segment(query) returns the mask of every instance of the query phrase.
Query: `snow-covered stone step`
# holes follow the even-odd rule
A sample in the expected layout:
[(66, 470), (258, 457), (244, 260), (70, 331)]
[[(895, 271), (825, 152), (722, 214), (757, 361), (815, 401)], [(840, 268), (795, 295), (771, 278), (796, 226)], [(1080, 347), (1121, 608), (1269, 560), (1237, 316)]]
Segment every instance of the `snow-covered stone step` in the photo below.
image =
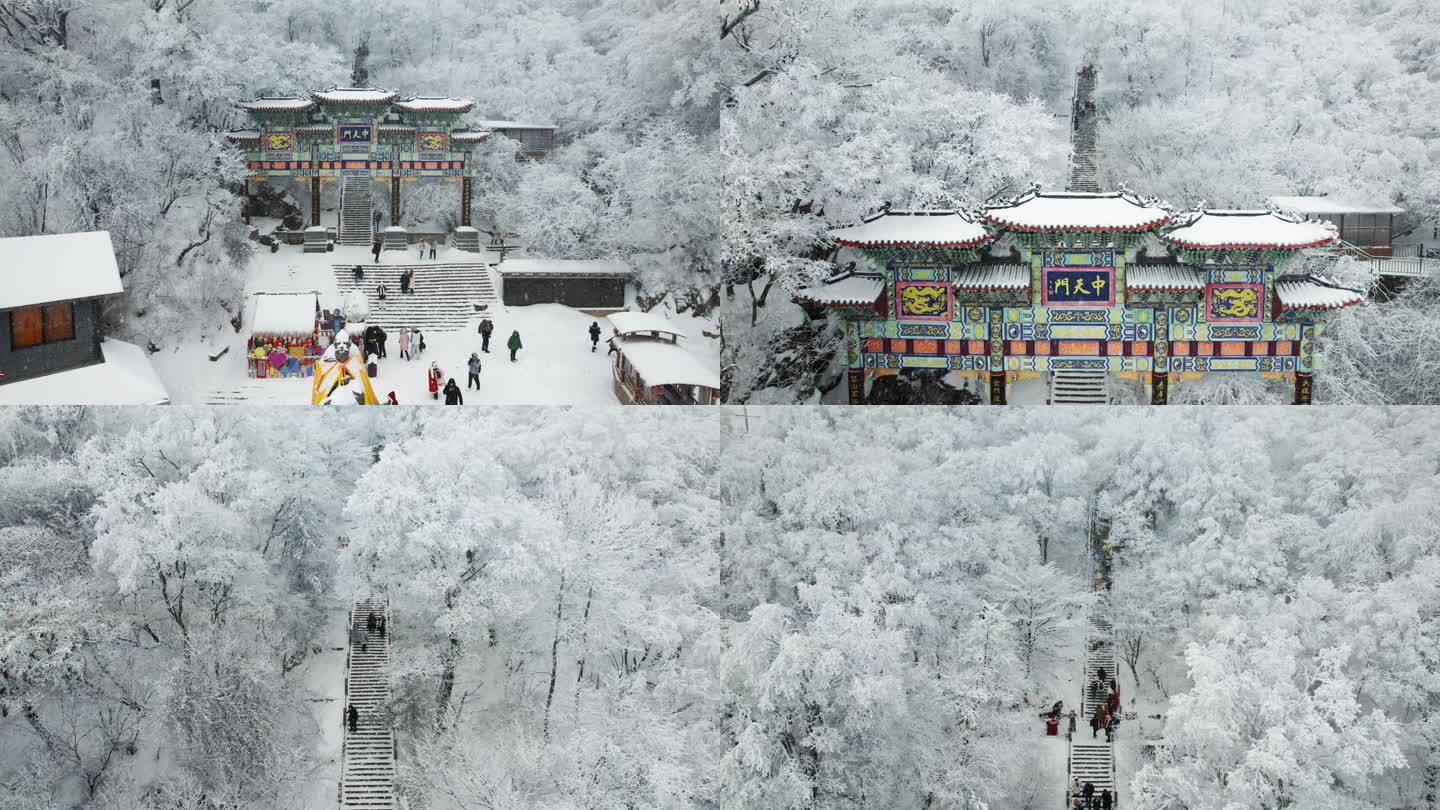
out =
[(352, 643), (347, 676), (346, 700), (349, 705), (354, 705), (358, 713), (357, 729), (352, 732), (346, 729), (343, 751), (340, 803), (341, 808), (395, 808), (394, 781), (395, 742), (393, 732), (384, 722), (382, 713), (389, 699), (389, 634), (369, 633), (364, 630), (368, 613), (389, 619), (386, 603), (372, 599), (356, 601), (351, 612), (351, 626), (361, 628), (365, 635), (364, 644)]

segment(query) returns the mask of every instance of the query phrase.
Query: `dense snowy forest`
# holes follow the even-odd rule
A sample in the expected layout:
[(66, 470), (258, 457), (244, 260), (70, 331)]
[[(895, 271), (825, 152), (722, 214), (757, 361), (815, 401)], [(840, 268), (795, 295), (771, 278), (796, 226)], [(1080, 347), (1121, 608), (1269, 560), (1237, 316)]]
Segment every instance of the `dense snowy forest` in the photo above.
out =
[[(831, 273), (822, 235), (881, 207), (975, 207), (999, 195), (1019, 193), (1036, 181), (1051, 189), (1064, 189), (1074, 71), (1088, 61), (1098, 66), (1100, 186), (1124, 185), (1177, 206), (1258, 207), (1272, 195), (1345, 194), (1400, 204), (1410, 212), (1403, 228), (1434, 220), (1440, 211), (1440, 169), (1436, 149), (1440, 110), (1428, 102), (1440, 93), (1440, 6), (1423, 0), (1239, 0), (1163, 3), (1140, 0), (988, 3), (941, 0), (877, 4), (863, 0), (724, 0), (721, 55), (729, 101), (720, 138), (727, 215), (722, 240), (728, 282), (726, 367), (731, 402), (783, 402), (814, 399), (817, 385), (835, 385), (835, 375), (820, 373), (837, 335), (808, 329), (790, 295)], [(1321, 381), (1316, 397), (1344, 402), (1368, 392), (1333, 391)], [(1365, 400), (1415, 402), (1404, 391), (1387, 389)]]
[[(720, 602), (726, 623), (723, 789), (744, 807), (861, 807), (1044, 808), (1060, 806), (1066, 770), (1062, 741), (1048, 760), (1038, 712), (1077, 696), (1083, 649), (1073, 630), (1086, 611), (1107, 609), (1117, 637), (1124, 709), (1139, 716), (1122, 724), (1116, 743), (1122, 807), (1149, 810), (1299, 807), (1338, 808), (1435, 807), (1440, 800), (1440, 497), (1440, 419), (1427, 410), (1260, 409), (1137, 411), (816, 410), (769, 408), (730, 418), (720, 487), (725, 516)], [(1104, 602), (1092, 590), (1091, 536), (1113, 559), (1113, 590)], [(1141, 756), (1145, 742), (1158, 742), (1158, 754)]]
[(553, 121), (562, 146), (541, 163), (516, 164), (514, 143), (501, 138), (488, 147), (473, 203), (478, 221), (494, 223), (555, 258), (617, 257), (632, 261), (648, 296), (675, 293), (702, 304), (717, 285), (718, 167), (712, 158), (721, 96), (714, 81), (714, 11), (698, 3), (673, 0), (552, 0), (540, 3), (397, 0), (377, 5), (338, 0), (4, 0), (0, 8), (0, 237), (104, 229), (113, 235), (127, 294), (109, 315), (121, 338), (162, 343), (199, 321), (221, 323), (236, 315), (251, 247), (240, 219), (241, 157), (220, 135), (246, 124), (234, 101), (353, 84), (392, 87), (411, 94), (474, 97), (478, 117)]
[(718, 462), (718, 422), (675, 415), (533, 409), (430, 417), (414, 412), (325, 414), (291, 410), (37, 410), (0, 411), (0, 807), (190, 808), (323, 806), (334, 801), (344, 665), (344, 617), (350, 601), (364, 593), (387, 592), (393, 621), (392, 700), (386, 719), (401, 740), (397, 780), (412, 807), (669, 807), (714, 805), (720, 621), (711, 604), (718, 571), (710, 480)]

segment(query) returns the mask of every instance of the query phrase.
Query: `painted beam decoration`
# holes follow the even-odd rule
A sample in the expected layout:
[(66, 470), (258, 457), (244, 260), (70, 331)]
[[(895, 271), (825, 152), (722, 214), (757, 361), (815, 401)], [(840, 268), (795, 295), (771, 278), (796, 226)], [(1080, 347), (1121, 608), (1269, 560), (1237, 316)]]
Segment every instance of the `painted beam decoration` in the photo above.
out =
[(1263, 284), (1208, 284), (1205, 293), (1206, 320), (1213, 324), (1261, 323), (1265, 301)]
[(337, 126), (337, 144), (342, 146), (349, 145), (361, 145), (368, 146), (374, 143), (374, 126), (370, 123), (342, 123)]
[(268, 152), (295, 152), (295, 135), (293, 131), (267, 131), (262, 137), (262, 148)]
[(445, 152), (449, 150), (449, 140), (448, 133), (441, 131), (419, 131), (416, 136), (417, 152)]
[(897, 318), (906, 321), (947, 321), (951, 320), (953, 294), (949, 283), (931, 282), (896, 282)]

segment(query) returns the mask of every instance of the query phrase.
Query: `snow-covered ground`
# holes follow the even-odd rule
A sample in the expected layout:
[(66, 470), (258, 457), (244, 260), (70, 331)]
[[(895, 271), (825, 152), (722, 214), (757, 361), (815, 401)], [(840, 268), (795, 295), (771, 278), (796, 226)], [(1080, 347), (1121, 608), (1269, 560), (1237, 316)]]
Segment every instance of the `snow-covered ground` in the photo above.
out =
[[(611, 364), (604, 341), (592, 354), (588, 332), (591, 323), (599, 321), (603, 335), (610, 331), (601, 318), (557, 304), (509, 307), (494, 302), (487, 313), (495, 325), (490, 354), (482, 354), (481, 389), (465, 393), (465, 404), (538, 404), (617, 405), (611, 382)], [(256, 380), (247, 376), (246, 345), (251, 330), (249, 305), (238, 334), (227, 324), (207, 327), (150, 357), (175, 403), (244, 402), (305, 405), (310, 402), (310, 378)], [(380, 399), (393, 390), (402, 405), (434, 402), (428, 394), (427, 369), (433, 361), (462, 387), (467, 381), (466, 361), (481, 345), (478, 314), (455, 332), (426, 331), (426, 353), (408, 362), (400, 357), (397, 335), (391, 333), (374, 387)], [(258, 292), (318, 292), (322, 308), (336, 308), (343, 302), (332, 271), (335, 264), (373, 265), (373, 257), (365, 248), (338, 246), (329, 254), (304, 254), (298, 246), (284, 246), (273, 254), (262, 248), (247, 271), (246, 300)], [(714, 320), (667, 313), (663, 303), (652, 311), (669, 316), (691, 337), (680, 342), (703, 362), (719, 368), (719, 340), (703, 336), (718, 332)], [(474, 262), (478, 256), (440, 246), (435, 263)], [(382, 252), (380, 265), (415, 264), (414, 252)], [(504, 346), (512, 331), (519, 330), (524, 346), (513, 364)]]

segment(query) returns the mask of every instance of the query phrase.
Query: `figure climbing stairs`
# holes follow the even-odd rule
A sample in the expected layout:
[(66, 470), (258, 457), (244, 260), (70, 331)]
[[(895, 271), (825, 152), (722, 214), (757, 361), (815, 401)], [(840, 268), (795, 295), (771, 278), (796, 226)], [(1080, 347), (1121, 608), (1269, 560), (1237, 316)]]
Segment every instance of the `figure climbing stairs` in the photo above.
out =
[[(372, 596), (355, 602), (350, 615), (350, 628), (358, 628), (366, 642), (357, 643), (353, 629), (347, 665), (346, 692), (347, 705), (354, 705), (358, 712), (357, 728), (353, 733), (346, 724), (340, 788), (340, 808), (396, 808), (395, 782), (395, 737), (383, 714), (389, 699), (388, 651), (390, 638), (387, 600)], [(366, 616), (372, 613), (386, 620), (387, 629), (384, 635), (366, 632)]]
[[(333, 265), (334, 278), (342, 298), (356, 288), (365, 293), (371, 312), (367, 324), (377, 324), (392, 334), (401, 326), (429, 331), (456, 331), (476, 316), (475, 304), (493, 307), (499, 302), (493, 269), (485, 262), (440, 263), (429, 262), (417, 264), (363, 264), (364, 278), (357, 281), (353, 274), (354, 265)], [(412, 294), (401, 294), (400, 273), (407, 269), (415, 271)], [(386, 301), (378, 301), (377, 287), (382, 282), (387, 288)]]
[[(1080, 721), (1070, 746), (1069, 763), (1069, 775), (1083, 785), (1088, 782), (1094, 786), (1094, 795), (1098, 796), (1107, 788), (1115, 798), (1114, 806), (1118, 807), (1115, 778), (1114, 745), (1106, 740), (1103, 729), (1096, 735), (1090, 736), (1090, 720), (1099, 709), (1105, 706), (1108, 699), (1108, 683), (1116, 674), (1116, 658), (1113, 627), (1109, 619), (1109, 599), (1102, 593), (1090, 613), (1087, 633), (1083, 683), (1083, 708)], [(1103, 670), (1105, 688), (1092, 689)]]
[(374, 237), (373, 228), (371, 193), (373, 183), (368, 175), (361, 177), (344, 176), (341, 192), (341, 216), (340, 231), (338, 235), (340, 244), (350, 246), (371, 246)]

